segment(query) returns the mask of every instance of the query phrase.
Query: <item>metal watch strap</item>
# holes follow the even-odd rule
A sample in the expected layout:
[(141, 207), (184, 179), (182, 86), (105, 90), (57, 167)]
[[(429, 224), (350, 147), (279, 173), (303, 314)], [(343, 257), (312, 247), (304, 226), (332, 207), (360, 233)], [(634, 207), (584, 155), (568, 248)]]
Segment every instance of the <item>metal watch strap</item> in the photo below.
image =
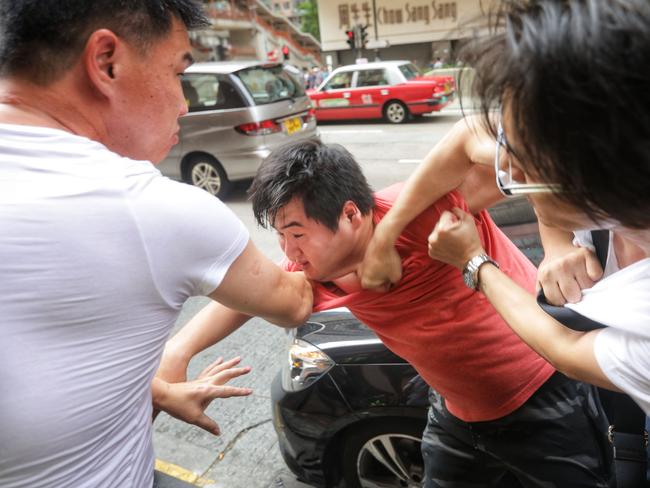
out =
[(477, 290), (479, 286), (478, 273), (481, 266), (486, 263), (491, 263), (498, 268), (499, 266), (493, 259), (486, 254), (482, 253), (471, 258), (466, 264), (463, 270), (463, 278), (465, 283), (470, 289)]

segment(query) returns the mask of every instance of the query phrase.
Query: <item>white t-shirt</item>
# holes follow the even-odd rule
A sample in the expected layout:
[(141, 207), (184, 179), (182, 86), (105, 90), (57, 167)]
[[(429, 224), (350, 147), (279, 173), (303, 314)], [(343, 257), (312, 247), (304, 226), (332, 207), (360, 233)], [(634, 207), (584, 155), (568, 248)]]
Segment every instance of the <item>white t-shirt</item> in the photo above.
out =
[(153, 485), (150, 382), (157, 368), (166, 339), (184, 301), (192, 295), (207, 295), (219, 285), (228, 269), (248, 243), (248, 231), (224, 204), (202, 190), (164, 178), (151, 163), (119, 157), (97, 142), (54, 129), (0, 124), (0, 487), (101, 487), (140, 488)]
[[(609, 326), (598, 333), (594, 345), (595, 356), (602, 370), (612, 383), (628, 394), (639, 404), (646, 414), (650, 414), (650, 257), (619, 270), (610, 233), (610, 245), (604, 277), (590, 289), (583, 290), (583, 297), (580, 302), (566, 306), (591, 319)], [(590, 236), (576, 232), (576, 244), (589, 246), (591, 242)]]

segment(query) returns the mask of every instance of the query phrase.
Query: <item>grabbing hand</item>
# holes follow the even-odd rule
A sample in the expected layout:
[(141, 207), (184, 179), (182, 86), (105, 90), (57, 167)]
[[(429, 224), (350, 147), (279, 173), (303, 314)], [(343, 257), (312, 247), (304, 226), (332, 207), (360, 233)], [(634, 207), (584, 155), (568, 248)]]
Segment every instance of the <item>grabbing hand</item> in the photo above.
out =
[(539, 265), (537, 279), (537, 289), (542, 289), (548, 303), (559, 306), (568, 303), (578, 303), (582, 297), (581, 290), (592, 287), (596, 281), (602, 277), (603, 270), (595, 254), (587, 248), (571, 246), (562, 253), (548, 254)]
[(450, 211), (443, 212), (428, 239), (428, 252), (430, 257), (456, 267), (461, 270), (471, 258), (484, 252), (474, 220), (473, 216), (458, 208), (454, 208)]
[(248, 373), (252, 369), (248, 367), (235, 367), (242, 359), (238, 357), (225, 362), (220, 358), (204, 369), (195, 380), (178, 383), (166, 383), (158, 377), (156, 381), (164, 383), (164, 388), (158, 388), (165, 391), (155, 401), (155, 407), (166, 412), (170, 415), (191, 424), (196, 425), (215, 435), (220, 435), (220, 430), (218, 424), (203, 412), (215, 398), (226, 398), (236, 396), (246, 396), (252, 393), (252, 389), (226, 385), (230, 380)]
[(366, 250), (363, 261), (356, 273), (360, 276), (362, 288), (378, 291), (388, 291), (392, 285), (396, 284), (401, 279), (402, 273), (401, 259), (393, 243), (386, 244), (381, 242), (375, 235), (371, 240)]

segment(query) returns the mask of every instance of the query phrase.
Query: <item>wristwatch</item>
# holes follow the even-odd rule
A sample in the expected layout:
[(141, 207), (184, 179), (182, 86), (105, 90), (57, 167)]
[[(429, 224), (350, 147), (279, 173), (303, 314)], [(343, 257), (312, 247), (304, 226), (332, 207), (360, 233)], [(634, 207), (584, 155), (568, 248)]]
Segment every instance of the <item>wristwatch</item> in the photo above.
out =
[(466, 264), (462, 272), (464, 282), (469, 289), (478, 290), (479, 285), (478, 276), (478, 272), (481, 266), (486, 263), (491, 263), (498, 268), (499, 266), (495, 261), (486, 254), (479, 254), (470, 259)]

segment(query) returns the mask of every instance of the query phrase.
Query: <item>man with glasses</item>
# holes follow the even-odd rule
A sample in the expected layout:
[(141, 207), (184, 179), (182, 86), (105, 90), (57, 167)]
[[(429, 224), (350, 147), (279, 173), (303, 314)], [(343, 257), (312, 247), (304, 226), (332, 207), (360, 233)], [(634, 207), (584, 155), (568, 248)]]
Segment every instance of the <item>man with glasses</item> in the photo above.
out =
[[(555, 184), (537, 183), (530, 183), (517, 180), (516, 177), (522, 178), (522, 173), (515, 165), (513, 170), (511, 150), (508, 147), (508, 145), (502, 125), (499, 123), (497, 131), (496, 146), (494, 162), (494, 168), (497, 187), (503, 196), (510, 197), (535, 193), (551, 193), (560, 191), (560, 185)], [(503, 165), (502, 156), (506, 159), (506, 164)]]

